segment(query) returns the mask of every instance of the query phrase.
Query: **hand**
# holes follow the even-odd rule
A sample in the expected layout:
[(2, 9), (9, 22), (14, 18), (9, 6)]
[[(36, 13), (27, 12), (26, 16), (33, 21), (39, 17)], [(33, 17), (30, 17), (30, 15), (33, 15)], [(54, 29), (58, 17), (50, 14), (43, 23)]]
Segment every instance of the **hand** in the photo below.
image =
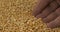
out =
[(60, 3), (59, 2), (60, 0), (38, 0), (36, 7), (34, 8), (33, 15), (37, 18), (42, 18), (43, 20), (43, 22), (47, 23), (47, 27), (51, 28), (55, 28), (60, 26)]

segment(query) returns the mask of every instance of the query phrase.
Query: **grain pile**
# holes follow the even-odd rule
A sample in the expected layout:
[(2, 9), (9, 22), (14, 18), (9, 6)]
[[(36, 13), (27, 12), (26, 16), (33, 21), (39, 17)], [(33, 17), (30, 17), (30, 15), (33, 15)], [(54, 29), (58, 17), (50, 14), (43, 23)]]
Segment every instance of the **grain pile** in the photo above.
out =
[(51, 29), (47, 28), (45, 23), (43, 23), (41, 19), (37, 19), (31, 15), (32, 11), (33, 11), (33, 7), (36, 3), (36, 0), (0, 0), (0, 32), (60, 32), (60, 29), (59, 28)]

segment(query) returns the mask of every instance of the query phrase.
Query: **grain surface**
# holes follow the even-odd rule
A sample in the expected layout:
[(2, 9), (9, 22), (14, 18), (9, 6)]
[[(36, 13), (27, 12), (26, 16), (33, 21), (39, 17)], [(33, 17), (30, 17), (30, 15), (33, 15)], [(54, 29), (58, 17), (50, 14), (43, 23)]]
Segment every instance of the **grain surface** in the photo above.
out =
[(39, 19), (35, 19), (37, 18), (33, 17), (31, 13), (32, 13), (34, 5), (36, 5), (37, 0), (0, 0), (0, 32), (60, 32), (60, 28), (55, 28), (53, 29), (47, 28), (45, 23), (43, 23), (41, 18)]

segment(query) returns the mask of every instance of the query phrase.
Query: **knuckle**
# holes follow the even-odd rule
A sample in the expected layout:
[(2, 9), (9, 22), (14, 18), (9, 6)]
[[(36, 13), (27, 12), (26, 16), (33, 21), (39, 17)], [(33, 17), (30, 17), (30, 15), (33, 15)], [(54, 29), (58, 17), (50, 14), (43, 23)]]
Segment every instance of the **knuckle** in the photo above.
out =
[(60, 0), (56, 0), (59, 5), (60, 5)]

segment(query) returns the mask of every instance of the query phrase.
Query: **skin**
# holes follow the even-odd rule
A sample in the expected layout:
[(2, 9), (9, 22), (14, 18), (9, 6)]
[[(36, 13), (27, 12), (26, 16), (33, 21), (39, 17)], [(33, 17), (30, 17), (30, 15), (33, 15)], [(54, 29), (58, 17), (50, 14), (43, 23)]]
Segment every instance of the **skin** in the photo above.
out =
[(60, 0), (38, 0), (37, 3), (37, 4), (34, 8), (34, 10), (32, 14), (38, 19), (38, 18), (42, 18), (44, 23), (46, 23), (48, 28), (53, 28), (60, 27)]

